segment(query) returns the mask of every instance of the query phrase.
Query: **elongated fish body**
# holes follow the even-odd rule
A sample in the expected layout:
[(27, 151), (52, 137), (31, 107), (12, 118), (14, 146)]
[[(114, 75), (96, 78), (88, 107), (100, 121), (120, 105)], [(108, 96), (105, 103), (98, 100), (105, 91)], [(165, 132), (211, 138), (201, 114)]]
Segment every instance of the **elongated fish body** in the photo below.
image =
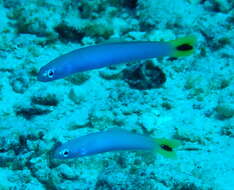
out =
[(112, 129), (108, 131), (93, 133), (67, 142), (63, 144), (56, 148), (53, 154), (54, 158), (61, 159), (67, 159), (71, 158), (87, 156), (96, 154), (101, 153), (115, 151), (130, 150), (134, 150), (155, 151), (160, 150), (160, 143), (154, 139), (149, 137), (133, 133), (120, 129)]
[[(113, 129), (108, 131), (95, 133), (84, 136), (67, 142), (62, 145), (55, 150), (54, 157), (62, 159), (86, 156), (100, 153), (113, 151), (130, 150), (152, 150), (155, 148), (155, 144), (153, 140), (153, 139), (150, 138), (142, 135), (135, 134), (122, 130), (117, 129)], [(67, 153), (68, 155), (64, 157), (64, 153)]]
[[(38, 74), (38, 80), (45, 82), (63, 78), (74, 73), (100, 68), (107, 66), (124, 62), (133, 61), (157, 57), (166, 56), (177, 56), (176, 53), (178, 51), (175, 46), (177, 45), (174, 40), (170, 42), (127, 42), (111, 43), (91, 46), (83, 48), (78, 49), (66, 54), (59, 57), (53, 60), (49, 63), (41, 68)], [(183, 46), (185, 42), (187, 43), (188, 39), (186, 39), (178, 45)], [(192, 45), (187, 49), (182, 51), (191, 51)], [(189, 43), (191, 40), (189, 37)]]

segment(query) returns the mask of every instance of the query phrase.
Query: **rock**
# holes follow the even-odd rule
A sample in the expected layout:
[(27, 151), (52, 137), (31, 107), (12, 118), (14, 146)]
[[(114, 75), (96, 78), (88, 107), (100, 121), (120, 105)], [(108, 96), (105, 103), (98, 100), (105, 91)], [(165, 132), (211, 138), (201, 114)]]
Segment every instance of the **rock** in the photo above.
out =
[(77, 116), (76, 114), (74, 118), (75, 118), (71, 123), (69, 127), (68, 128), (72, 130), (75, 130), (79, 128), (89, 127), (90, 122), (89, 117), (90, 113), (88, 109), (84, 107), (82, 110), (82, 107), (79, 111), (79, 115)]
[(122, 0), (121, 2), (122, 6), (130, 9), (136, 9), (137, 5), (137, 2), (139, 1), (135, 0), (131, 0), (125, 1), (127, 0)]
[(118, 69), (110, 69), (106, 70), (106, 69), (99, 72), (99, 73), (101, 77), (107, 80), (112, 80), (121, 78), (122, 71)]
[(36, 116), (43, 115), (50, 113), (53, 110), (48, 109), (44, 109), (36, 106), (31, 106), (33, 107), (17, 107), (15, 110), (15, 112), (17, 116), (21, 116), (28, 120), (30, 120), (34, 117)]
[(79, 89), (78, 89), (73, 88), (69, 91), (68, 98), (76, 104), (78, 105), (85, 101), (85, 95), (83, 91)]
[(195, 184), (191, 183), (186, 183), (182, 184), (174, 184), (174, 188), (173, 186), (172, 190), (201, 190), (203, 189), (199, 187)]
[(164, 84), (166, 80), (166, 76), (163, 72), (159, 67), (154, 65), (151, 61), (147, 61), (142, 64), (134, 65), (124, 70), (123, 79), (128, 83), (131, 88), (140, 89), (138, 90), (143, 90), (155, 88), (160, 88)]
[(76, 173), (72, 168), (65, 164), (61, 164), (61, 165), (57, 167), (59, 168), (56, 168), (59, 173), (63, 178), (63, 179), (70, 180), (74, 180), (78, 178), (77, 174)]
[(70, 26), (66, 23), (61, 23), (54, 28), (57, 33), (59, 34), (59, 38), (64, 41), (64, 40), (67, 41), (71, 41), (80, 42), (85, 35), (84, 31), (80, 31), (76, 28), (72, 26)]
[(58, 100), (55, 94), (48, 94), (44, 95), (34, 96), (31, 98), (32, 103), (35, 104), (49, 106), (57, 106), (58, 104)]
[(29, 78), (27, 74), (24, 72), (21, 71), (17, 72), (12, 72), (14, 73), (10, 76), (9, 81), (10, 79), (10, 85), (11, 85), (13, 90), (17, 93), (23, 94), (21, 93), (23, 93), (28, 89), (29, 85)]
[(53, 174), (53, 173), (49, 167), (48, 166), (47, 159), (44, 158), (46, 157), (40, 156), (42, 157), (37, 157), (30, 159), (27, 165), (32, 174), (36, 179), (47, 187), (46, 189), (55, 189), (55, 184), (59, 182), (59, 179), (54, 177)]
[(217, 105), (217, 107), (215, 109), (217, 113), (217, 117), (220, 119), (228, 119), (233, 117), (234, 115), (234, 106), (231, 106), (231, 104), (219, 104), (221, 105)]
[(70, 76), (65, 79), (70, 82), (71, 82), (71, 83), (76, 85), (80, 85), (87, 81), (90, 77), (90, 75), (86, 73), (77, 73), (75, 74)]
[(95, 189), (99, 190), (108, 189), (114, 189), (118, 190), (123, 189), (133, 190), (140, 189), (153, 189), (153, 181), (150, 179), (148, 174), (147, 173), (147, 172), (144, 173), (136, 172), (136, 174), (133, 174), (129, 175), (129, 173), (125, 170), (113, 167), (109, 167), (100, 173), (100, 174), (97, 181)]
[(226, 126), (223, 126), (221, 130), (221, 134), (224, 135), (229, 136), (233, 138), (234, 136), (234, 124), (230, 122), (231, 123), (224, 125)]

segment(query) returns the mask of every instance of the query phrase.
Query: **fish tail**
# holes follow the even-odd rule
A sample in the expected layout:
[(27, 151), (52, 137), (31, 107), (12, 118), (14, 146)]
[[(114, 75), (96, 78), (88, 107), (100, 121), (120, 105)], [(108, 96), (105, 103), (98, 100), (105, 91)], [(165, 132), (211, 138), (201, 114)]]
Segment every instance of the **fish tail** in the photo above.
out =
[(167, 158), (176, 159), (176, 152), (172, 149), (174, 149), (181, 145), (180, 141), (173, 139), (158, 138), (153, 140), (155, 141), (155, 142), (157, 146), (156, 147), (155, 152), (159, 153), (165, 157)]
[(171, 45), (173, 50), (170, 56), (173, 57), (177, 58), (178, 57), (186, 56), (191, 55), (194, 51), (194, 46), (196, 42), (196, 37), (194, 36), (188, 36), (180, 38), (179, 38), (175, 40), (169, 41), (170, 45)]

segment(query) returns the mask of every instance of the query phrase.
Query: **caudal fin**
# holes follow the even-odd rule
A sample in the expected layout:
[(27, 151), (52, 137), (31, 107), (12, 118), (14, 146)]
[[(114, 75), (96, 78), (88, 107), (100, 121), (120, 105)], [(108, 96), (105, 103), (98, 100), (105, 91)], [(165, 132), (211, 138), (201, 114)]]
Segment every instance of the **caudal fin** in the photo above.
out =
[(172, 57), (178, 58), (176, 57), (178, 57), (191, 55), (194, 51), (194, 46), (196, 42), (196, 37), (194, 36), (186, 36), (188, 37), (179, 38), (175, 40), (169, 41), (169, 42), (171, 45), (173, 49), (171, 56)]
[(154, 150), (158, 153), (159, 153), (165, 157), (173, 159), (176, 159), (176, 152), (172, 149), (174, 149), (181, 145), (180, 141), (173, 139), (167, 139), (162, 138), (158, 139), (155, 139), (155, 143), (156, 142), (158, 146), (155, 147), (158, 147)]

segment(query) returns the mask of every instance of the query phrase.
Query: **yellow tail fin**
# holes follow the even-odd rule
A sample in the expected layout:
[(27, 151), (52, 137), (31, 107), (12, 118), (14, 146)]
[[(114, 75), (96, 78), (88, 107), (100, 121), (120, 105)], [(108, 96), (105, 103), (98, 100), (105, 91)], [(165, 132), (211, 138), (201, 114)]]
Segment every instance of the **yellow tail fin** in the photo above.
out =
[(188, 37), (179, 38), (175, 40), (169, 41), (169, 42), (171, 45), (173, 49), (173, 51), (171, 57), (178, 57), (191, 55), (194, 51), (194, 46), (196, 42), (196, 37), (194, 36), (186, 36)]
[(155, 151), (159, 153), (165, 157), (173, 159), (176, 159), (176, 154), (174, 150), (172, 149), (176, 148), (181, 145), (180, 141), (173, 139), (167, 139), (161, 138), (159, 139), (155, 139), (155, 142), (160, 146), (155, 146), (157, 147)]

